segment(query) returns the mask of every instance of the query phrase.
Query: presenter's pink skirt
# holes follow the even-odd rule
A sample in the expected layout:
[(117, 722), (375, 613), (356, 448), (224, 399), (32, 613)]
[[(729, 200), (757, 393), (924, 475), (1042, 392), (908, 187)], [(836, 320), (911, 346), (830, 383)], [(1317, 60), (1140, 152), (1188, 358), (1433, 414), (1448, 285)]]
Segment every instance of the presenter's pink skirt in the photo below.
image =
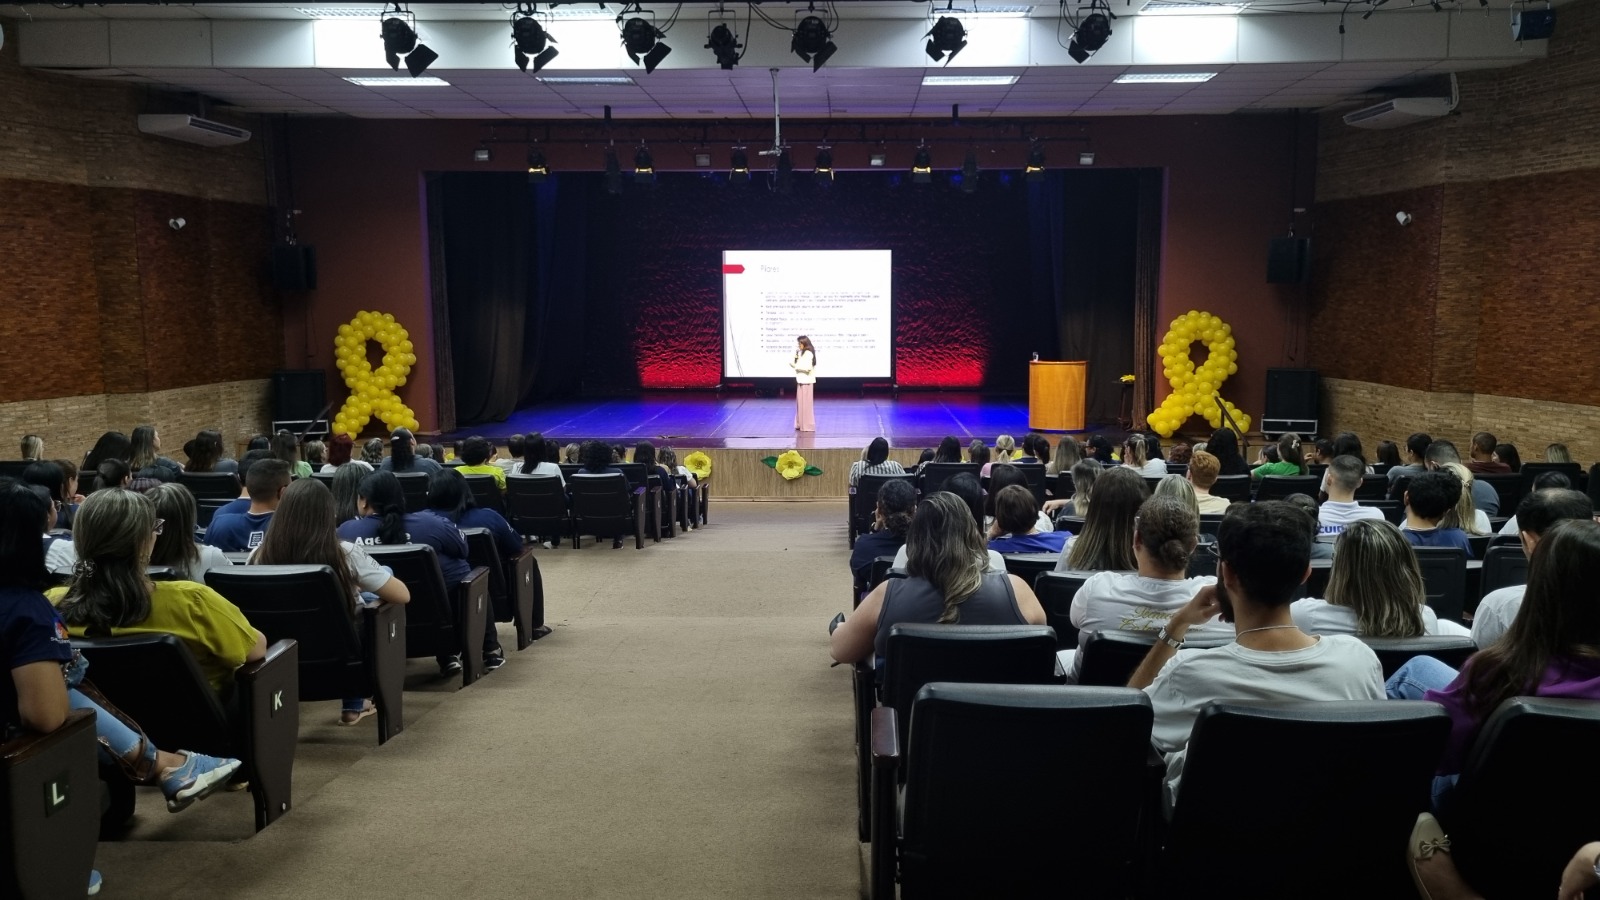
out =
[(812, 432), (816, 431), (813, 404), (813, 384), (796, 384), (796, 406), (795, 429), (804, 432)]

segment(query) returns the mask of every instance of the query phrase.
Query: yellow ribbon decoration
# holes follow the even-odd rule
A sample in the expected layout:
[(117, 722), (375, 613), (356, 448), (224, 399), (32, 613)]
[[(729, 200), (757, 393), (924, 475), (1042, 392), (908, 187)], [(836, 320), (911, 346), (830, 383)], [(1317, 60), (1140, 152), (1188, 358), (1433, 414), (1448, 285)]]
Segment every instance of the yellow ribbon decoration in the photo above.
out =
[[(375, 415), (391, 429), (402, 427), (417, 429), (419, 425), (413, 411), (394, 393), (394, 389), (404, 385), (417, 358), (407, 332), (391, 314), (362, 310), (349, 322), (339, 326), (334, 342), (337, 365), (351, 393), (335, 417), (332, 425), (333, 433), (348, 434), (353, 440)], [(374, 371), (367, 357), (367, 342), (377, 340), (384, 351), (382, 364)]]
[[(1229, 325), (1210, 313), (1191, 310), (1173, 320), (1158, 350), (1171, 391), (1158, 409), (1148, 416), (1147, 425), (1160, 436), (1169, 437), (1193, 415), (1201, 415), (1216, 429), (1225, 423), (1214, 397), (1228, 377), (1238, 371), (1235, 342)], [(1248, 431), (1251, 419), (1224, 398), (1221, 403), (1240, 430)], [(1197, 366), (1192, 357), (1192, 344), (1201, 342), (1209, 353), (1205, 362)]]

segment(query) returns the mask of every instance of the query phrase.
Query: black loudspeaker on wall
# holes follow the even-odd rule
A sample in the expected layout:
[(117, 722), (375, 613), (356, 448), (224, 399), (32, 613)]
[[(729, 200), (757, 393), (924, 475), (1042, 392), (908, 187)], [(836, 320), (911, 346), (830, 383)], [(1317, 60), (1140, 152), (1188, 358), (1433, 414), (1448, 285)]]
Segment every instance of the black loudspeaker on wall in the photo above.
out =
[(1310, 275), (1310, 238), (1283, 237), (1270, 239), (1267, 266), (1267, 282), (1275, 284), (1298, 284), (1308, 282)]
[(1319, 420), (1319, 388), (1317, 371), (1312, 369), (1268, 368), (1266, 376), (1266, 390), (1264, 419), (1279, 420)]
[(272, 272), (274, 285), (277, 289), (285, 291), (307, 291), (317, 289), (316, 260), (315, 250), (312, 246), (300, 244), (279, 244), (273, 248)]
[(325, 373), (321, 370), (278, 370), (272, 375), (274, 421), (303, 421), (315, 418), (325, 405)]

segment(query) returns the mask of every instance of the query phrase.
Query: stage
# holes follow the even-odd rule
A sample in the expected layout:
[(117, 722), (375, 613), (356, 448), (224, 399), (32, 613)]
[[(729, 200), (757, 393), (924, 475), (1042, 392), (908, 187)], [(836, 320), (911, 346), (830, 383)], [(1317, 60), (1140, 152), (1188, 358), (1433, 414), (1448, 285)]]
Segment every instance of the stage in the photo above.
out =
[[(846, 495), (848, 467), (872, 439), (885, 436), (891, 443), (893, 459), (912, 464), (922, 450), (953, 434), (965, 446), (978, 437), (991, 445), (999, 433), (1019, 438), (1029, 431), (1025, 397), (936, 392), (870, 396), (822, 394), (815, 399), (816, 433), (793, 431), (794, 401), (792, 395), (777, 397), (689, 392), (662, 392), (629, 397), (545, 403), (517, 411), (504, 422), (466, 428), (439, 437), (447, 441), (480, 434), (502, 445), (509, 434), (538, 432), (563, 444), (593, 439), (631, 445), (642, 440), (675, 448), (681, 461), (688, 452), (701, 449), (713, 458), (712, 490), (715, 497), (787, 499), (837, 499)], [(823, 468), (824, 474), (786, 482), (760, 460), (792, 448), (800, 451), (809, 463)]]

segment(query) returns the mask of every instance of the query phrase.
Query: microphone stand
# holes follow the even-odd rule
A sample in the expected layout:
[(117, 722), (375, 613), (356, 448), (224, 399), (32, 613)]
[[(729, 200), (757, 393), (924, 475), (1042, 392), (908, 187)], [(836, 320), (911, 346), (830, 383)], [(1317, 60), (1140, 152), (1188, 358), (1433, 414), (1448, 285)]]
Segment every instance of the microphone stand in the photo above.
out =
[(1232, 418), (1223, 402), (1219, 392), (1214, 392), (1213, 398), (1225, 423), (1239, 436), (1240, 448), (1240, 454), (1243, 458), (1248, 447), (1247, 436)]

